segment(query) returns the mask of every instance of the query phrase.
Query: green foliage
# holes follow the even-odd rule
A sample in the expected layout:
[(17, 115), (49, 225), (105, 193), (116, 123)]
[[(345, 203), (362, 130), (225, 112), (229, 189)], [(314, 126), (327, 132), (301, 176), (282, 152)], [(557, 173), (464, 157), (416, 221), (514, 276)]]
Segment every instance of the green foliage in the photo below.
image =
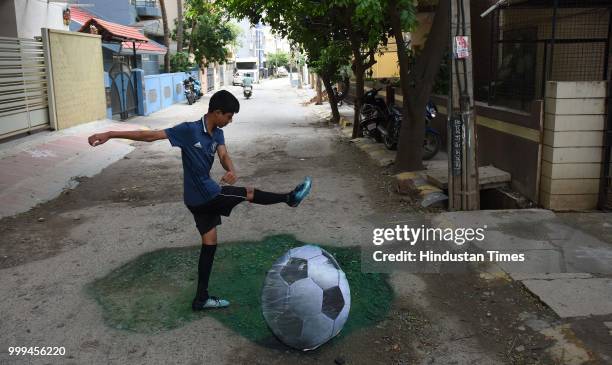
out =
[[(200, 246), (184, 248), (168, 248), (145, 254), (117, 269), (88, 286), (88, 291), (102, 307), (105, 321), (113, 328), (145, 333), (174, 329), (205, 316), (212, 316), (229, 328), (253, 341), (269, 343), (272, 336), (262, 316), (260, 296), (266, 272), (275, 260), (291, 248), (306, 244), (289, 235), (279, 235), (266, 238), (259, 242), (224, 243), (218, 247), (210, 287), (210, 292), (232, 301), (231, 307), (223, 310), (195, 314), (191, 309), (191, 302), (197, 286), (197, 269)], [(352, 302), (349, 319), (340, 335), (340, 339), (355, 329), (371, 326), (384, 319), (393, 299), (393, 293), (385, 274), (369, 274), (361, 272), (361, 254), (358, 247), (321, 246), (336, 257), (346, 275), (350, 286)]]
[(326, 47), (322, 48), (317, 52), (313, 52), (313, 58), (311, 62), (311, 67), (317, 74), (325, 76), (333, 83), (347, 79), (349, 76), (350, 66), (348, 65), (349, 61), (350, 50), (345, 43), (339, 42), (332, 42)]
[(171, 68), (171, 72), (181, 72), (186, 71), (190, 69), (194, 66), (192, 62), (190, 62), (189, 58), (189, 54), (186, 52), (178, 52), (170, 55), (170, 60)]
[(267, 55), (267, 59), (268, 65), (272, 65), (278, 67), (283, 66), (288, 68), (289, 66), (289, 54), (285, 52), (280, 51), (275, 53), (271, 53)]
[(196, 61), (205, 67), (212, 63), (224, 63), (230, 54), (228, 47), (236, 45), (239, 32), (239, 28), (234, 24), (230, 22), (228, 14), (220, 7), (216, 3), (212, 3), (202, 0), (187, 0), (185, 4), (185, 28), (184, 35), (185, 43), (195, 56)]
[(448, 65), (449, 59), (449, 54), (447, 51), (444, 56), (438, 72), (436, 76), (432, 90), (432, 94), (443, 95), (448, 95), (449, 91), (449, 69)]

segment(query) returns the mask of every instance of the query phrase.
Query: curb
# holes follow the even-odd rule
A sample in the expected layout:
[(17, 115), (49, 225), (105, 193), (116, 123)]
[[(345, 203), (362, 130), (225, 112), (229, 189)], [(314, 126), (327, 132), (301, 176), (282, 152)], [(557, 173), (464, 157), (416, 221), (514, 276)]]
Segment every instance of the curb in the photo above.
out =
[(405, 172), (395, 175), (395, 180), (397, 192), (404, 195), (414, 195), (420, 200), (423, 207), (437, 207), (444, 208), (448, 200), (448, 196), (439, 188), (430, 184), (422, 175), (426, 170), (413, 172)]

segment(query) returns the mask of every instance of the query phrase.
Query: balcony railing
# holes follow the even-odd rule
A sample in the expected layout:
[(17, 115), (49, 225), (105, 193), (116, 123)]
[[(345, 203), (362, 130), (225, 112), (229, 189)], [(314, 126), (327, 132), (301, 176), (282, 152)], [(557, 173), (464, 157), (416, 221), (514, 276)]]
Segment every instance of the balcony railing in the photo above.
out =
[(139, 7), (159, 7), (159, 4), (157, 0), (131, 0), (132, 5)]
[(142, 18), (161, 18), (161, 9), (157, 0), (131, 0), (132, 5), (135, 6), (138, 16)]

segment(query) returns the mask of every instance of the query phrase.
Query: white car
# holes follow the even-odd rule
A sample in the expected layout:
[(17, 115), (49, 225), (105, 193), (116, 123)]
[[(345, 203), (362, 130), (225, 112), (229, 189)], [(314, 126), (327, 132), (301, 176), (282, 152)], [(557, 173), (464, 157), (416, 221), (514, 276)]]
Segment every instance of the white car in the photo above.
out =
[(282, 77), (287, 76), (288, 76), (288, 72), (286, 68), (283, 66), (279, 66), (277, 70), (277, 75)]
[(240, 85), (241, 87), (242, 83), (243, 75), (242, 75), (239, 73), (235, 73), (233, 77), (232, 85), (237, 86), (235, 85)]

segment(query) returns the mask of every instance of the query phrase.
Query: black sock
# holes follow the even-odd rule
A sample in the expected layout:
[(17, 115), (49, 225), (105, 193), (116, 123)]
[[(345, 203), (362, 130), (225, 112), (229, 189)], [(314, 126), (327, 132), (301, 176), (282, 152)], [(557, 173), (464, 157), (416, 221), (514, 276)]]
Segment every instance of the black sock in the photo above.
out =
[(198, 284), (196, 298), (199, 301), (204, 301), (208, 299), (208, 284), (213, 263), (214, 257), (216, 250), (216, 245), (202, 245), (202, 249), (201, 249), (198, 267)]
[(288, 203), (289, 199), (289, 194), (283, 194), (267, 192), (255, 189), (254, 190), (253, 200), (252, 203), (264, 205), (276, 204), (279, 203)]

